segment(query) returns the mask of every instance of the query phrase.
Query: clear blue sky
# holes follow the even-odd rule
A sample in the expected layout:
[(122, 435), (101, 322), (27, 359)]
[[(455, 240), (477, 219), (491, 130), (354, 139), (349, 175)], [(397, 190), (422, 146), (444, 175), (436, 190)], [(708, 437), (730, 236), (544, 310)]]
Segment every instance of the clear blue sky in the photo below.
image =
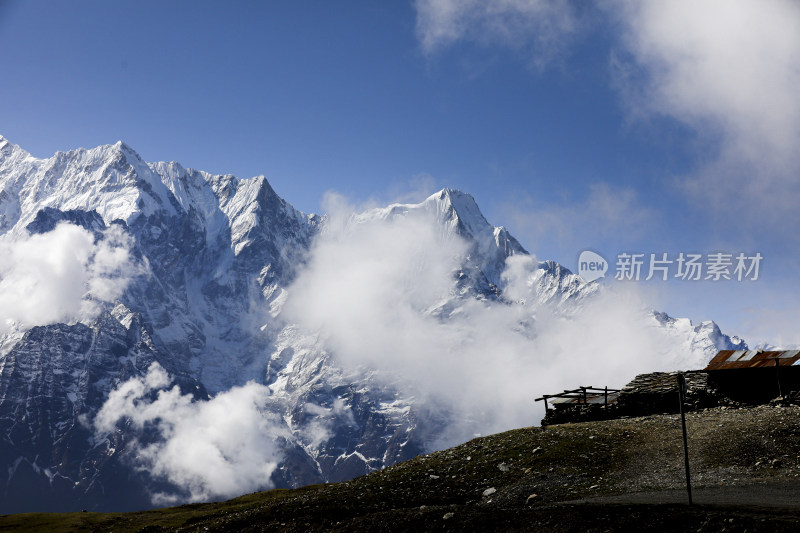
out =
[(726, 331), (758, 340), (800, 343), (795, 325), (798, 264), (798, 158), (794, 153), (800, 139), (800, 36), (800, 12), (792, 2), (742, 2), (734, 9), (689, 2), (634, 4), (609, 2), (601, 9), (583, 3), (513, 0), (495, 8), (476, 1), (349, 2), (28, 1), (0, 0), (0, 134), (37, 156), (48, 157), (56, 151), (126, 141), (147, 161), (176, 160), (189, 167), (246, 177), (264, 173), (281, 196), (304, 212), (320, 211), (325, 191), (336, 191), (361, 204), (416, 199), (447, 185), (473, 194), (490, 222), (507, 227), (539, 259), (555, 259), (574, 271), (578, 252), (592, 247), (614, 262), (617, 252), (761, 252), (764, 258), (759, 282), (643, 283), (655, 305), (675, 316), (718, 320)]

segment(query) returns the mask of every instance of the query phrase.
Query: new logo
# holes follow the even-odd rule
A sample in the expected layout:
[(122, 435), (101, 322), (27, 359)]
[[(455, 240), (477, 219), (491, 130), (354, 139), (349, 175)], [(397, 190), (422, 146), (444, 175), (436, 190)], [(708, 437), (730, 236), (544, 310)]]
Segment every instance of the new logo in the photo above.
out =
[(585, 250), (581, 252), (578, 261), (578, 275), (587, 282), (594, 281), (604, 276), (608, 269), (608, 262), (600, 255), (590, 250)]

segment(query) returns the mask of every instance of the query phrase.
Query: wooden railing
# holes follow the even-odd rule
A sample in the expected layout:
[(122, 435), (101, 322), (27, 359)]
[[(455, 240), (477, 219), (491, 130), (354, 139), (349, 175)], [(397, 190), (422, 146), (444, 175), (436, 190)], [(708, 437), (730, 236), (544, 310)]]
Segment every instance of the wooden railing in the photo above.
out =
[(578, 399), (577, 404), (586, 404), (590, 393), (591, 393), (592, 397), (598, 396), (602, 393), (604, 396), (604, 407), (608, 407), (608, 393), (620, 392), (620, 389), (612, 389), (607, 387), (601, 388), (597, 388), (590, 386), (581, 386), (576, 389), (568, 390), (564, 390), (564, 392), (556, 394), (544, 395), (539, 398), (535, 398), (535, 401), (544, 401), (546, 412), (551, 408), (548, 405), (547, 400), (551, 398), (573, 398)]

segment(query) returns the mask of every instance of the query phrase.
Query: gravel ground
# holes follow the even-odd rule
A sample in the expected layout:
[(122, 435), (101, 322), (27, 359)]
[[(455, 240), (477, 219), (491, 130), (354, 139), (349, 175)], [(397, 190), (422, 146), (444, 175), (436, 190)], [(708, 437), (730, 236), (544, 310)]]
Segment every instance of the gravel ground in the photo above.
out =
[[(301, 523), (288, 517), (270, 521), (274, 508), (267, 507), (240, 520), (233, 518), (214, 524), (224, 530), (246, 529), (253, 530), (321, 528), (366, 531), (446, 528), (450, 529), (584, 531), (626, 531), (634, 527), (648, 531), (762, 531), (796, 531), (800, 515), (800, 474), (800, 408), (764, 406), (744, 409), (716, 408), (687, 414), (687, 425), (693, 483), (698, 504), (690, 508), (682, 503), (686, 499), (682, 441), (679, 415), (661, 415), (523, 429), (473, 440), (455, 448), (431, 454), (344, 484), (323, 486), (308, 497), (302, 514), (315, 519)], [(335, 500), (334, 512), (316, 507), (314, 502)]]
[[(433, 453), (351, 481), (249, 495), (233, 501), (137, 513), (70, 515), (55, 520), (51, 514), (41, 531), (313, 531), (406, 531), (410, 530), (553, 531), (798, 531), (800, 514), (800, 476), (800, 407), (767, 406), (751, 408), (716, 408), (687, 414), (692, 480), (697, 505), (689, 506), (685, 503), (685, 481), (680, 418), (673, 414), (520, 429), (476, 439), (451, 449)], [(34, 529), (44, 518), (0, 517), (0, 530), (21, 525)]]

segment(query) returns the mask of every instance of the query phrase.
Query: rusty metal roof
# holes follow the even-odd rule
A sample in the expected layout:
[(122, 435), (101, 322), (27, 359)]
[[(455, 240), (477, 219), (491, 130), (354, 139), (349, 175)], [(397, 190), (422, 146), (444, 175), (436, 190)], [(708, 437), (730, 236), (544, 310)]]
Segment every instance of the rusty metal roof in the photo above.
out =
[(744, 368), (774, 367), (776, 364), (780, 366), (800, 366), (800, 350), (773, 351), (751, 350), (722, 350), (711, 361), (705, 370), (739, 369)]

